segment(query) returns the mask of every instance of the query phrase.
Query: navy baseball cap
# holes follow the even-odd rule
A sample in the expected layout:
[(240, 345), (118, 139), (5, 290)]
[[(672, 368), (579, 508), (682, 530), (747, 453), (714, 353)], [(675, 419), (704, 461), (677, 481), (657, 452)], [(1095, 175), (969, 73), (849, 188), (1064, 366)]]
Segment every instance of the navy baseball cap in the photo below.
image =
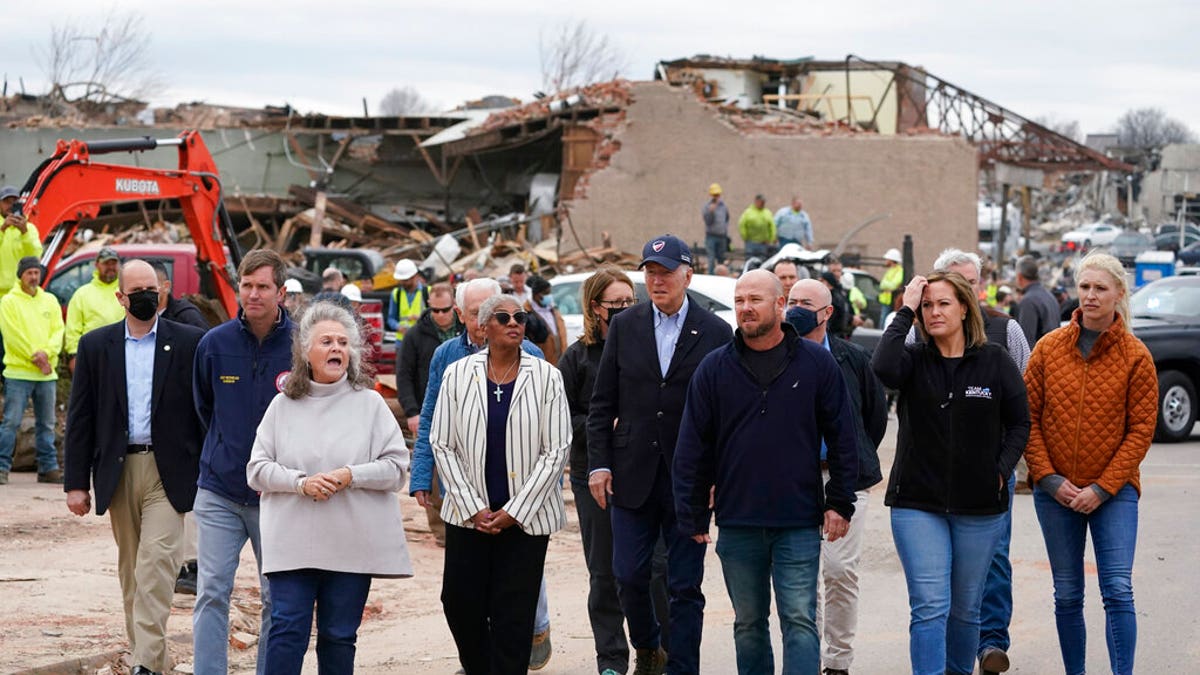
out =
[(643, 259), (637, 268), (641, 269), (649, 262), (654, 262), (662, 265), (670, 270), (675, 270), (681, 263), (692, 267), (692, 255), (689, 247), (679, 238), (669, 234), (665, 234), (646, 243), (643, 248)]

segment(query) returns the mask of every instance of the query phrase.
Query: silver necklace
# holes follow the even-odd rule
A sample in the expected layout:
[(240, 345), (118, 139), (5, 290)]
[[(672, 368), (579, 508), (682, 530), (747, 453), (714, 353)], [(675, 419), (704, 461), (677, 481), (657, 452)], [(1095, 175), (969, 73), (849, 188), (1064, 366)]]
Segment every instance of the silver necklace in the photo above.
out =
[(507, 379), (512, 372), (513, 369), (520, 360), (520, 356), (518, 355), (517, 359), (512, 362), (502, 378), (496, 378), (494, 374), (495, 370), (492, 368), (490, 358), (488, 360), (488, 367), (489, 373), (496, 384), (496, 387), (493, 393), (496, 397), (497, 403), (502, 402), (502, 398), (503, 390), (500, 384), (501, 379)]

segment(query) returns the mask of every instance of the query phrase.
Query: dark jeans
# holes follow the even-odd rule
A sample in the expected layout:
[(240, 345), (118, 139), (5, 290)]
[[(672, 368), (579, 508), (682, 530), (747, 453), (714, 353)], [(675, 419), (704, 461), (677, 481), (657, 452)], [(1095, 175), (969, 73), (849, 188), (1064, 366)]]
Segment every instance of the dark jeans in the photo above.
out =
[(1056, 624), (1065, 671), (1069, 675), (1078, 675), (1084, 672), (1086, 651), (1086, 626), (1083, 613), (1085, 582), (1084, 552), (1088, 531), (1092, 534), (1098, 580), (1106, 617), (1105, 634), (1112, 674), (1121, 675), (1132, 673), (1137, 640), (1137, 622), (1131, 580), (1137, 537), (1139, 495), (1132, 486), (1126, 485), (1091, 514), (1082, 514), (1063, 506), (1039, 488), (1034, 489), (1035, 510), (1044, 536), (1053, 580)]
[(727, 237), (724, 235), (717, 235), (707, 234), (705, 239), (707, 252), (707, 270), (708, 274), (713, 274), (717, 264), (722, 264), (726, 262), (727, 250)]
[(773, 248), (771, 244), (767, 242), (748, 242), (745, 242), (745, 257), (748, 259), (752, 257), (759, 258), (760, 263), (771, 256), (773, 252)]
[(273, 602), (270, 631), (266, 656), (266, 672), (272, 675), (300, 675), (311, 632), (315, 604), (318, 636), (316, 650), (319, 673), (323, 675), (339, 675), (353, 673), (357, 633), (371, 584), (370, 575), (310, 569), (268, 573)]
[[(596, 504), (585, 481), (572, 479), (571, 486), (574, 495), (585, 559), (589, 574), (588, 612), (594, 638), (597, 660), (597, 670), (613, 669), (621, 673), (627, 672), (629, 664), (629, 648), (624, 627), (625, 619), (619, 601), (616, 581), (613, 571), (613, 539), (611, 521), (608, 514)], [(668, 597), (666, 581), (667, 559), (665, 545), (661, 538), (656, 546), (652, 567), (651, 594), (655, 615), (660, 624), (661, 644), (669, 651), (668, 628), (669, 624)]]
[(783, 639), (782, 674), (787, 675), (809, 675), (818, 671), (820, 662), (819, 639), (815, 622), (818, 577), (821, 549), (820, 527), (771, 528), (726, 526), (720, 530), (716, 550), (721, 561), (725, 582), (734, 610), (734, 638), (738, 674), (745, 675), (775, 672), (769, 625), (772, 583)]
[(458, 649), (460, 662), (468, 675), (525, 675), (528, 670), (537, 604), (549, 537), (528, 535), (515, 525), (496, 535), (485, 534), (475, 530), (448, 524), (441, 599), (448, 624)]
[(660, 537), (666, 541), (668, 557), (667, 585), (670, 600), (671, 642), (667, 672), (673, 675), (700, 672), (700, 648), (705, 600), (701, 587), (703, 578), (706, 547), (681, 534), (677, 526), (668, 472), (661, 460), (656, 470), (655, 485), (645, 504), (637, 509), (625, 509), (614, 505), (610, 507), (613, 536), (613, 570), (617, 580), (620, 602), (629, 625), (630, 640), (636, 650), (661, 646), (660, 626), (654, 615), (651, 597), (651, 583), (654, 549)]
[(1009, 508), (1004, 517), (1003, 529), (992, 558), (985, 583), (980, 612), (980, 640), (978, 648), (980, 652), (987, 648), (995, 648), (1007, 651), (1011, 645), (1009, 629), (1013, 609), (1012, 588), (1012, 569), (1009, 556), (1012, 528), (1012, 505), (1015, 495), (1015, 476), (1010, 476), (1008, 483), (1009, 497)]

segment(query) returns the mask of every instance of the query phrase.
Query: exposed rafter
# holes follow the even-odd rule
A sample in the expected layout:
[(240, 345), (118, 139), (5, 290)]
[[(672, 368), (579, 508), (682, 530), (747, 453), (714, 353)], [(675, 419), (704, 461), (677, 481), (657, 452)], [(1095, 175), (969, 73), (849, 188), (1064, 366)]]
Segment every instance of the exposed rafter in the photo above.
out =
[(911, 129), (932, 128), (947, 134), (960, 135), (978, 147), (981, 169), (998, 162), (1024, 167), (1055, 171), (1133, 171), (1134, 167), (1109, 157), (952, 83), (905, 64), (872, 62), (849, 54), (845, 62), (847, 70), (864, 65), (893, 73), (888, 88), (895, 87), (898, 105), (897, 132), (901, 133)]

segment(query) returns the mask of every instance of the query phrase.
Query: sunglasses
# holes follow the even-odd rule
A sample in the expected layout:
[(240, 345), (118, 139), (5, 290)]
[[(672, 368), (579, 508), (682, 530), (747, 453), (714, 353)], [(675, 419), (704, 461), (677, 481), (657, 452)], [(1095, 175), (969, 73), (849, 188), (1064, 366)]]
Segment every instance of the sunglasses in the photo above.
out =
[(453, 306), (449, 306), (444, 308), (432, 307), (429, 308), (432, 313), (437, 314), (444, 314), (453, 310)]
[(501, 311), (497, 311), (492, 315), (500, 325), (508, 325), (510, 321), (515, 320), (516, 324), (520, 326), (525, 325), (528, 318), (528, 313), (524, 311), (519, 311), (512, 313)]

